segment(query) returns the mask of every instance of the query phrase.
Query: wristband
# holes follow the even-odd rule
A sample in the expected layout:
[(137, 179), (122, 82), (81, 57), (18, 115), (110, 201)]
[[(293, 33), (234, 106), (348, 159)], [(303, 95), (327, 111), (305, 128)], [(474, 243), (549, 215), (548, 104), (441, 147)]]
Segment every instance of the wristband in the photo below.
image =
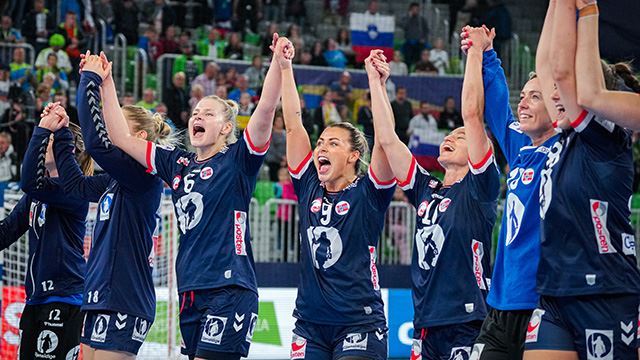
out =
[(598, 7), (596, 3), (594, 3), (586, 6), (579, 10), (579, 16), (580, 18), (590, 16), (597, 15), (599, 14)]

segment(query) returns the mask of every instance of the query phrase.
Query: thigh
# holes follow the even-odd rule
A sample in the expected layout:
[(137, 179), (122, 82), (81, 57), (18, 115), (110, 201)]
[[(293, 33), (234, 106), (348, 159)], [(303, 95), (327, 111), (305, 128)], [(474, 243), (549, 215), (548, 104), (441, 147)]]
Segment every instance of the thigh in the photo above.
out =
[(478, 337), (472, 349), (469, 360), (518, 360), (522, 359), (524, 336), (526, 329), (526, 324), (531, 312), (526, 310), (518, 311), (504, 311), (492, 309), (483, 323)]
[(370, 326), (362, 327), (350, 327), (340, 332), (340, 335), (335, 339), (333, 351), (333, 359), (343, 359), (351, 357), (355, 357), (374, 360), (387, 360), (388, 338), (388, 330), (385, 325), (381, 324), (379, 328), (370, 329)]
[(540, 299), (539, 308), (535, 309), (528, 324), (525, 340), (525, 351), (524, 360), (546, 359), (551, 358), (556, 359), (577, 359), (577, 353), (574, 344), (574, 340), (571, 329), (564, 321), (560, 311), (553, 301), (549, 301), (544, 297)]
[(44, 358), (57, 358), (78, 359), (82, 318), (79, 306), (56, 302), (47, 304), (35, 305), (26, 305), (20, 323), (21, 334), (20, 349), (20, 359)]
[(118, 353), (125, 353), (136, 355), (145, 339), (153, 322), (152, 320), (142, 318), (129, 314), (117, 312), (97, 310), (99, 311), (88, 311), (85, 316), (81, 339), (82, 343), (89, 346), (95, 350), (94, 359), (99, 359), (98, 354), (106, 351)]

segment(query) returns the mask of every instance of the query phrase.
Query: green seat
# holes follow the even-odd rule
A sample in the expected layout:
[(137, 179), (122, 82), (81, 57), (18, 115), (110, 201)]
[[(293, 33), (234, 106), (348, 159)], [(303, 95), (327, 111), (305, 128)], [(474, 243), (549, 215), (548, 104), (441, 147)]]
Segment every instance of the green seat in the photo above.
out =
[(264, 205), (268, 200), (274, 198), (275, 196), (274, 190), (274, 186), (272, 182), (267, 180), (258, 180), (256, 186), (253, 196), (257, 200), (260, 205)]
[(258, 45), (260, 42), (260, 35), (255, 33), (249, 32), (247, 32), (244, 37), (244, 42), (251, 45), (258, 46)]

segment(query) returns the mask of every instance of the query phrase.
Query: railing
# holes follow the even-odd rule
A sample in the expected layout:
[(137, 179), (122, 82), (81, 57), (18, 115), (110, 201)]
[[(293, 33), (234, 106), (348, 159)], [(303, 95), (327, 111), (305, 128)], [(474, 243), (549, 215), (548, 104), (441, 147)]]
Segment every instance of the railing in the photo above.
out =
[(107, 25), (105, 21), (99, 18), (96, 18), (96, 32), (93, 38), (92, 50), (94, 54), (98, 54), (101, 51), (106, 50), (107, 46)]
[(146, 75), (148, 72), (148, 56), (146, 51), (142, 48), (138, 48), (136, 54), (134, 66), (133, 93), (133, 95), (136, 101), (140, 98), (142, 93), (146, 88)]
[(126, 76), (127, 54), (127, 40), (123, 33), (119, 33), (114, 36), (113, 56), (113, 60), (114, 66), (112, 70), (115, 83), (118, 88), (118, 92), (122, 97), (126, 92)]

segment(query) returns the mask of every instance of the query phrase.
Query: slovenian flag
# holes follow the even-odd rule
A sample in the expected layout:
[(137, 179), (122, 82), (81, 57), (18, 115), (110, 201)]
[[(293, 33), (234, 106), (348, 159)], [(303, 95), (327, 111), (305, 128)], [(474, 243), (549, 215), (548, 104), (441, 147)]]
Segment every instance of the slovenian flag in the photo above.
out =
[(372, 49), (382, 49), (385, 55), (390, 61), (393, 57), (393, 40), (395, 25), (395, 20), (393, 16), (381, 15), (379, 14), (373, 15), (366, 13), (352, 13), (350, 16), (350, 23), (352, 47), (356, 54), (356, 62), (363, 62)]

